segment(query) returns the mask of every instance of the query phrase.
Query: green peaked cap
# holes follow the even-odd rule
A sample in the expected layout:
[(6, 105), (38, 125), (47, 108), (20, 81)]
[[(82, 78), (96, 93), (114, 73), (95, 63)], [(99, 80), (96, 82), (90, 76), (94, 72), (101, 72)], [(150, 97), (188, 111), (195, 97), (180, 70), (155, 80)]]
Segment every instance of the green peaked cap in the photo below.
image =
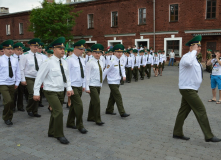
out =
[(13, 40), (7, 40), (2, 43), (0, 44), (4, 47), (2, 48), (13, 48), (13, 42), (14, 44)]
[(75, 50), (72, 48), (68, 48), (67, 51), (69, 52), (73, 52)]
[(53, 50), (47, 50), (48, 55), (49, 54), (53, 54), (54, 53)]
[(30, 48), (25, 47), (23, 50), (23, 52), (26, 52), (30, 50)]
[(43, 42), (39, 42), (39, 47), (43, 47), (44, 45), (44, 43)]
[(31, 39), (28, 43), (28, 44), (33, 45), (39, 46), (39, 44), (41, 40), (38, 38), (33, 38), (35, 39)]
[(138, 51), (141, 53), (142, 53), (146, 52), (143, 50)]
[(83, 39), (81, 40), (80, 40), (73, 44), (73, 47), (76, 48), (81, 49), (85, 49), (84, 44), (87, 42)]
[(3, 50), (3, 46), (1, 44), (0, 46), (0, 50)]
[(65, 38), (63, 37), (59, 37), (59, 38), (53, 41), (48, 47), (50, 47), (50, 46), (54, 48), (65, 48), (64, 44), (65, 42)]
[(124, 46), (122, 44), (118, 44), (114, 46), (113, 49), (114, 52), (123, 52), (124, 50)]
[(201, 43), (202, 37), (203, 36), (199, 35), (197, 36), (196, 36), (190, 40), (190, 41), (186, 43), (186, 46), (191, 46), (196, 44), (200, 46), (201, 46)]
[(86, 54), (88, 52), (91, 52), (91, 49), (89, 48), (85, 50)]
[(113, 52), (113, 48), (108, 50), (110, 51), (108, 52)]
[(159, 50), (158, 53), (161, 53), (161, 50)]
[(23, 49), (24, 45), (21, 43), (19, 42), (15, 44), (14, 43), (13, 48)]
[(91, 46), (91, 48), (92, 52), (100, 52), (104, 50), (104, 46), (98, 43), (99, 44), (95, 44)]
[(153, 53), (156, 55), (157, 55), (157, 52)]
[(139, 51), (135, 49), (134, 48), (133, 53), (137, 53)]

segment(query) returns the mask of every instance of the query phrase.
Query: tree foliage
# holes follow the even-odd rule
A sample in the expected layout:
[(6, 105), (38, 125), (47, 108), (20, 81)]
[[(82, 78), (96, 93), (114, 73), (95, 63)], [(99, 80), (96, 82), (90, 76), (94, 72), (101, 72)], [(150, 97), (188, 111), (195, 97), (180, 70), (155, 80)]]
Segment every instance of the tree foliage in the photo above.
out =
[(29, 21), (30, 21), (29, 31), (34, 32), (34, 36), (40, 38), (43, 42), (48, 43), (52, 42), (52, 41), (58, 37), (62, 36), (69, 40), (69, 39), (73, 40), (73, 36), (71, 33), (72, 29), (76, 23), (75, 22), (76, 17), (78, 17), (81, 12), (82, 11), (74, 12), (74, 7), (70, 5), (66, 4), (58, 3), (52, 2), (54, 3), (49, 3), (45, 0), (41, 3), (42, 8), (36, 8), (31, 11), (30, 17)]

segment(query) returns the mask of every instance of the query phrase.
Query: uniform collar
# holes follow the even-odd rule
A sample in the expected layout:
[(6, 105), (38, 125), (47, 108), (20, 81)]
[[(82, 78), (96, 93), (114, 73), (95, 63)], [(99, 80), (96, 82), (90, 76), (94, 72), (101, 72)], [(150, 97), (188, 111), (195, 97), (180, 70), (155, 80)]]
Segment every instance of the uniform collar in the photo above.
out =
[(77, 59), (80, 58), (73, 53), (72, 56), (73, 54), (73, 58)]
[(60, 59), (54, 55), (52, 57), (54, 60), (59, 61)]
[(16, 58), (18, 58), (18, 54), (17, 56), (14, 52), (13, 56)]

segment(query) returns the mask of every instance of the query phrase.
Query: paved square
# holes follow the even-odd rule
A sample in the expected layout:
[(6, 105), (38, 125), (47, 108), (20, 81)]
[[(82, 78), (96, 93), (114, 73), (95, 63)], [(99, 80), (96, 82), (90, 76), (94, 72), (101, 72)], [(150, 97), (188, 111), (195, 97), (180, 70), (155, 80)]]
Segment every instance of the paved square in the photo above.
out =
[[(70, 142), (70, 145), (62, 145), (56, 139), (47, 137), (47, 135), (50, 113), (47, 109), (47, 103), (45, 99), (43, 100), (45, 107), (39, 109), (39, 113), (43, 116), (40, 118), (32, 118), (28, 116), (26, 112), (20, 112), (16, 111), (12, 121), (14, 125), (10, 127), (6, 126), (2, 118), (2, 109), (3, 111), (2, 100), (0, 103), (0, 159), (17, 160), (57, 159), (73, 160), (77, 159), (84, 160), (93, 160), (98, 159), (113, 160), (117, 159), (128, 160), (152, 159), (178, 160), (182, 159), (187, 160), (203, 159), (207, 160), (220, 159), (221, 143), (205, 143), (203, 134), (192, 111), (186, 120), (184, 127), (184, 134), (192, 139), (188, 141), (177, 140), (172, 138), (172, 133), (177, 113), (180, 106), (181, 96), (178, 89), (178, 69), (175, 65), (174, 67), (166, 67), (162, 77), (151, 77), (151, 79), (140, 80), (137, 82), (127, 83), (120, 87), (126, 112), (132, 115), (126, 118), (121, 118), (116, 108), (117, 116), (106, 115), (105, 111), (109, 95), (109, 89), (106, 80), (101, 91), (101, 112), (102, 120), (106, 124), (103, 126), (98, 126), (91, 122), (86, 122), (90, 98), (88, 94), (84, 93), (82, 97), (84, 106), (84, 114), (83, 119), (85, 128), (89, 131), (86, 135), (82, 135), (78, 130), (69, 129), (64, 127), (64, 131), (65, 135)], [(207, 102), (212, 96), (210, 85), (209, 73), (204, 72), (204, 80), (199, 90), (199, 94), (206, 107), (208, 116), (211, 126), (213, 132), (217, 137), (221, 138), (221, 120), (220, 116), (221, 110), (221, 106), (211, 102)], [(66, 125), (68, 110), (64, 104), (63, 108), (64, 114), (64, 126)]]

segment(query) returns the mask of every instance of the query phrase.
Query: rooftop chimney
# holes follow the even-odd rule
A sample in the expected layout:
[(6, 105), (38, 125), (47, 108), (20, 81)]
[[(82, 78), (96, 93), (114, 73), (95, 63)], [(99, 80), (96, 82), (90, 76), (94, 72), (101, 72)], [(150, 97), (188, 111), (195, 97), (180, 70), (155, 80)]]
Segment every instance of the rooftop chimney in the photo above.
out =
[(9, 14), (9, 8), (4, 7), (0, 7), (0, 15)]

